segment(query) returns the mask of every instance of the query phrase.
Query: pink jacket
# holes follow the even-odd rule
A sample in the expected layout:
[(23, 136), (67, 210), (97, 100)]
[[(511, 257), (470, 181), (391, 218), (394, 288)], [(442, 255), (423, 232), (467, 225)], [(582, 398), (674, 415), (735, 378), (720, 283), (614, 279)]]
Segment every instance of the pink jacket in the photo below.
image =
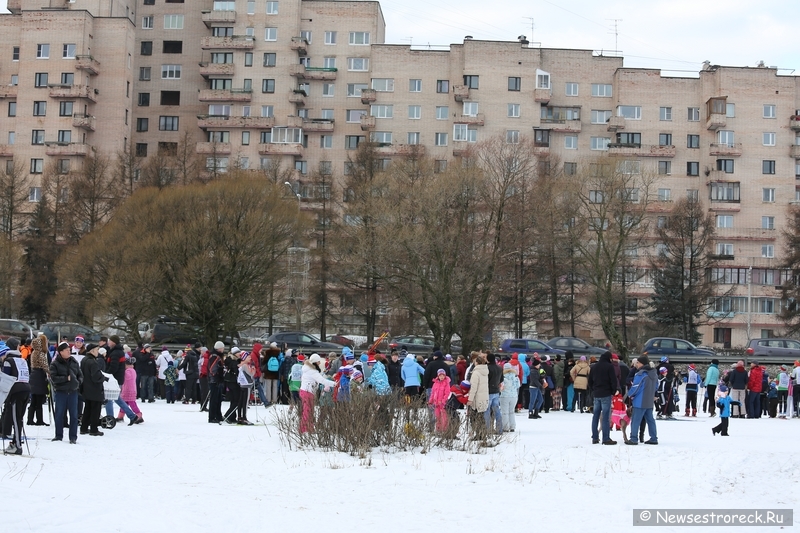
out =
[(445, 405), (450, 395), (450, 378), (446, 376), (444, 380), (434, 379), (430, 397), (429, 403), (436, 408), (443, 408)]
[(132, 366), (125, 369), (125, 375), (124, 382), (121, 389), (121, 400), (128, 402), (132, 402), (136, 401), (137, 389), (136, 385), (137, 377), (136, 371)]

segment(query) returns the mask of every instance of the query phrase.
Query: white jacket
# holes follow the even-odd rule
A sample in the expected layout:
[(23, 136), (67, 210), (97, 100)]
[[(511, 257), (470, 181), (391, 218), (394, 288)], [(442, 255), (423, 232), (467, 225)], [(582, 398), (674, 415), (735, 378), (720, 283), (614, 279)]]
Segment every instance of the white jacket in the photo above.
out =
[(320, 384), (328, 387), (335, 387), (335, 382), (324, 377), (320, 371), (309, 365), (303, 364), (301, 383), (300, 390), (315, 394)]
[(158, 379), (165, 380), (165, 375), (164, 373), (170, 361), (173, 361), (173, 358), (169, 352), (165, 350), (161, 352), (161, 353), (157, 359), (156, 362), (158, 369)]

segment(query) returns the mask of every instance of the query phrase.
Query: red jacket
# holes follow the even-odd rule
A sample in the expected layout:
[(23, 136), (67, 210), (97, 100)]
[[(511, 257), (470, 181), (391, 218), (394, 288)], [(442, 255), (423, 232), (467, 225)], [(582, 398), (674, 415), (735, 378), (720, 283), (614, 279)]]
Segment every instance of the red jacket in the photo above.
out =
[(509, 362), (515, 369), (517, 371), (520, 382), (522, 384), (524, 372), (521, 365), (518, 359), (518, 353), (513, 353)]
[(749, 374), (748, 383), (747, 387), (750, 391), (759, 393), (762, 391), (763, 369), (759, 366), (751, 369)]
[(459, 383), (465, 379), (466, 369), (467, 371), (468, 366), (465, 360), (459, 360), (456, 364), (457, 375), (458, 377)]
[(255, 343), (251, 352), (251, 362), (254, 369), (254, 374), (253, 378), (257, 380), (261, 378), (262, 374), (260, 367), (261, 365), (261, 360), (260, 356), (262, 348), (262, 343)]
[(458, 385), (453, 385), (450, 387), (450, 391), (461, 404), (465, 406), (468, 401), (469, 391), (468, 389), (464, 389)]

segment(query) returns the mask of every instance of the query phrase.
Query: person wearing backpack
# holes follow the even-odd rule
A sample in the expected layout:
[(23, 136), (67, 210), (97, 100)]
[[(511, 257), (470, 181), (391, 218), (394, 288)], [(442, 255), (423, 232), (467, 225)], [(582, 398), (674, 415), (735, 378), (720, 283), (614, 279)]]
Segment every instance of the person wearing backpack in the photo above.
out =
[(278, 401), (281, 357), (281, 351), (276, 342), (272, 342), (266, 350), (261, 367), (262, 378), (264, 386), (265, 396), (268, 403), (272, 404)]

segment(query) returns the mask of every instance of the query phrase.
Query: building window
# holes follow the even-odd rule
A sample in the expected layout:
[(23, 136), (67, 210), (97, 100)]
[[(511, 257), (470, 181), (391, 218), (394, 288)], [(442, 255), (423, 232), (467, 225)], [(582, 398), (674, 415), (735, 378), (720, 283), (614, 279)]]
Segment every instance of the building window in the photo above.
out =
[(151, 79), (151, 67), (140, 67), (139, 76), (139, 80), (142, 81), (150, 81)]
[(43, 145), (45, 141), (45, 130), (32, 130), (32, 134), (31, 145)]
[(41, 59), (48, 59), (49, 55), (50, 45), (48, 44), (37, 44), (37, 51), (36, 58)]
[(333, 45), (337, 44), (337, 32), (335, 31), (325, 31), (324, 36), (325, 34), (324, 43), (327, 45)]
[(735, 104), (731, 103), (726, 103), (726, 117), (729, 118), (734, 118), (735, 116)]
[(579, 94), (579, 84), (575, 82), (567, 82), (565, 85), (566, 88), (565, 91), (566, 96), (578, 96)]
[(62, 50), (62, 58), (67, 59), (74, 59), (76, 51), (76, 44), (64, 43)]
[(449, 118), (449, 107), (447, 106), (436, 106), (436, 119), (439, 120), (448, 120)]
[(46, 116), (46, 112), (47, 102), (45, 101), (34, 101), (33, 106), (33, 116)]
[(144, 132), (148, 131), (149, 127), (149, 119), (147, 118), (137, 118), (136, 127), (137, 132)]
[(370, 45), (370, 32), (349, 32), (349, 45)]
[(48, 83), (48, 73), (35, 73), (35, 87), (40, 88), (47, 87)]
[(510, 118), (519, 118), (520, 116), (520, 104), (507, 104), (507, 116)]
[(408, 132), (407, 135), (407, 144), (412, 145), (418, 145), (420, 142), (420, 133), (418, 132)]
[(775, 202), (775, 189), (773, 188), (762, 188), (762, 201), (764, 202), (768, 202), (770, 203)]
[(687, 148), (699, 148), (700, 139), (700, 135), (690, 134), (688, 135), (687, 136)]
[(374, 78), (371, 80), (372, 84), (372, 89), (378, 92), (394, 92), (394, 78)]
[(761, 221), (762, 219), (762, 223), (761, 228), (771, 230), (775, 229), (775, 217), (773, 216), (762, 216)]
[(774, 133), (768, 132), (764, 132), (762, 138), (762, 144), (765, 146), (775, 146), (776, 142), (776, 134)]
[(591, 110), (591, 124), (606, 124), (611, 117), (613, 111), (609, 110)]
[(360, 97), (363, 90), (369, 89), (367, 84), (354, 83), (356, 84), (347, 84), (347, 97)]
[(14, 117), (16, 116), (16, 112), (17, 102), (13, 101), (8, 103), (8, 116), (10, 117)]
[(160, 105), (180, 105), (180, 91), (161, 91), (160, 96)]
[(71, 141), (71, 130), (59, 130), (58, 132), (57, 139), (58, 143), (65, 144), (70, 143)]
[(446, 172), (447, 168), (447, 160), (435, 160), (434, 167), (434, 173), (441, 173)]
[(446, 133), (435, 133), (435, 145), (438, 146), (447, 146), (447, 142), (448, 134)]
[(701, 121), (700, 120), (700, 108), (698, 107), (691, 107), (687, 108), (687, 120), (691, 122)]
[(336, 68), (336, 58), (334, 57), (324, 57), (323, 60), (323, 68), (332, 69)]
[(140, 55), (147, 56), (148, 56), (152, 55), (153, 43), (152, 41), (142, 41), (140, 44)]
[(762, 245), (761, 250), (761, 257), (766, 258), (774, 258), (774, 245)]
[(733, 216), (729, 215), (716, 215), (716, 228), (733, 228)]
[(436, 92), (439, 93), (449, 93), (449, 80), (437, 80), (436, 85)]
[(333, 136), (331, 135), (321, 135), (320, 138), (320, 148), (327, 149), (331, 149), (332, 147), (333, 142), (332, 144)]
[(179, 127), (179, 116), (159, 116), (159, 130), (164, 131), (178, 131)]
[(393, 105), (370, 105), (370, 115), (377, 118), (393, 118)]
[(247, 67), (252, 67), (253, 63), (253, 53), (251, 52), (246, 52), (244, 55), (244, 66)]
[(12, 61), (19, 61), (20, 49), (20, 47), (16, 46), (12, 48)]
[(62, 174), (68, 174), (70, 171), (70, 159), (59, 159), (57, 162), (57, 173)]
[(550, 130), (542, 129), (534, 129), (534, 145), (537, 147), (550, 147)]
[(506, 143), (509, 144), (518, 144), (519, 142), (519, 131), (517, 130), (507, 130), (506, 133)]
[(181, 79), (181, 65), (162, 65), (161, 72), (161, 79)]
[(345, 137), (345, 150), (353, 150), (357, 149), (359, 144), (365, 140), (364, 136), (349, 135)]
[(459, 141), (476, 142), (477, 138), (477, 129), (470, 129), (467, 124), (454, 124), (453, 133), (454, 131), (453, 140), (454, 142)]
[(613, 93), (612, 86), (611, 84), (592, 84), (592, 97), (612, 97)]
[(633, 120), (641, 120), (641, 106), (630, 106), (620, 105), (617, 109), (617, 115), (626, 119)]
[(271, 143), (292, 143), (297, 144), (302, 142), (302, 132), (301, 128), (273, 128)]
[(276, 53), (264, 53), (263, 56), (263, 66), (266, 67), (272, 67), (276, 66)]
[(277, 41), (277, 28), (275, 27), (269, 27), (265, 28), (265, 41)]
[(274, 93), (275, 91), (275, 80), (273, 79), (263, 79), (262, 82), (262, 93)]
[(573, 162), (565, 162), (564, 165), (564, 173), (567, 175), (575, 175), (577, 172), (577, 163)]
[(697, 202), (699, 199), (699, 190), (697, 189), (687, 189), (687, 199), (691, 202)]
[(659, 133), (659, 146), (672, 146), (672, 134), (661, 133), (660, 135)]
[(369, 71), (369, 58), (358, 58), (352, 57), (347, 59), (348, 63), (348, 71)]
[(421, 92), (422, 79), (409, 79), (409, 92)]
[(376, 131), (372, 132), (371, 131), (370, 140), (372, 143), (376, 143), (382, 145), (392, 144), (392, 133), (384, 131)]
[(574, 150), (578, 149), (578, 135), (566, 135), (564, 138), (565, 142), (564, 147), (566, 149), (570, 149)]
[(604, 195), (602, 191), (598, 190), (589, 190), (589, 202), (595, 204), (600, 204), (604, 203)]
[(167, 54), (182, 54), (182, 41), (163, 41), (162, 49), (162, 53)]
[(145, 143), (136, 143), (135, 148), (135, 156), (138, 157), (146, 157), (147, 155), (147, 144)]
[[(29, 187), (29, 193), (28, 202), (37, 202), (41, 201), (41, 187)], [(31, 168), (33, 169), (33, 159), (31, 162)], [(32, 173), (36, 173), (33, 170)], [(42, 161), (41, 159), (37, 161)], [(40, 173), (42, 172), (37, 172)]]
[(712, 182), (710, 185), (710, 201), (727, 202), (740, 202), (740, 182)]
[(687, 162), (686, 166), (687, 170), (687, 176), (699, 176), (699, 162)]
[(356, 123), (360, 122), (362, 116), (366, 115), (366, 111), (359, 109), (354, 110), (349, 108), (346, 112), (346, 122), (352, 123)]
[[(65, 85), (70, 86), (74, 85), (74, 73), (70, 72), (61, 73), (61, 85)], [(126, 82), (126, 98), (129, 96), (130, 82)]]
[(478, 113), (478, 102), (463, 102), (462, 113), (465, 116), (477, 117)]
[(332, 83), (323, 83), (322, 90), (322, 96), (325, 97), (333, 97), (335, 93), (335, 85)]
[(43, 159), (35, 158), (30, 160), (30, 174), (43, 174)]
[(659, 161), (658, 164), (658, 174), (661, 175), (667, 175), (671, 174), (671, 161)]
[(667, 202), (671, 201), (671, 189), (663, 188), (659, 188), (658, 190), (657, 197), (659, 202)]
[(763, 106), (763, 118), (773, 119), (776, 118), (776, 106), (773, 104), (766, 104), (764, 105)]
[(520, 91), (521, 89), (521, 78), (519, 77), (508, 77), (508, 90), (511, 91)]
[(264, 118), (269, 118), (274, 116), (273, 113), (273, 106), (271, 105), (262, 105), (261, 108), (261, 117)]
[(279, 2), (277, 1), (268, 1), (266, 4), (266, 14), (273, 15), (277, 15), (279, 12)]
[(659, 120), (662, 121), (672, 121), (672, 107), (660, 107), (659, 112)]
[(421, 106), (417, 105), (409, 105), (408, 108), (408, 118), (416, 120), (421, 118)]
[(610, 138), (604, 137), (591, 137), (591, 150), (600, 151), (604, 151), (608, 150), (608, 145), (610, 142)]
[(143, 17), (142, 18), (142, 23), (141, 25), (142, 29), (153, 29), (154, 27), (154, 17), (152, 16), (145, 16)]
[(722, 171), (726, 173), (734, 173), (734, 159), (716, 159), (716, 170)]
[(183, 29), (184, 23), (184, 15), (164, 15), (164, 29)]
[(475, 75), (464, 75), (463, 78), (465, 86), (470, 89), (479, 89), (479, 76)]
[(762, 163), (762, 174), (775, 174), (775, 161), (773, 160), (763, 160)]

